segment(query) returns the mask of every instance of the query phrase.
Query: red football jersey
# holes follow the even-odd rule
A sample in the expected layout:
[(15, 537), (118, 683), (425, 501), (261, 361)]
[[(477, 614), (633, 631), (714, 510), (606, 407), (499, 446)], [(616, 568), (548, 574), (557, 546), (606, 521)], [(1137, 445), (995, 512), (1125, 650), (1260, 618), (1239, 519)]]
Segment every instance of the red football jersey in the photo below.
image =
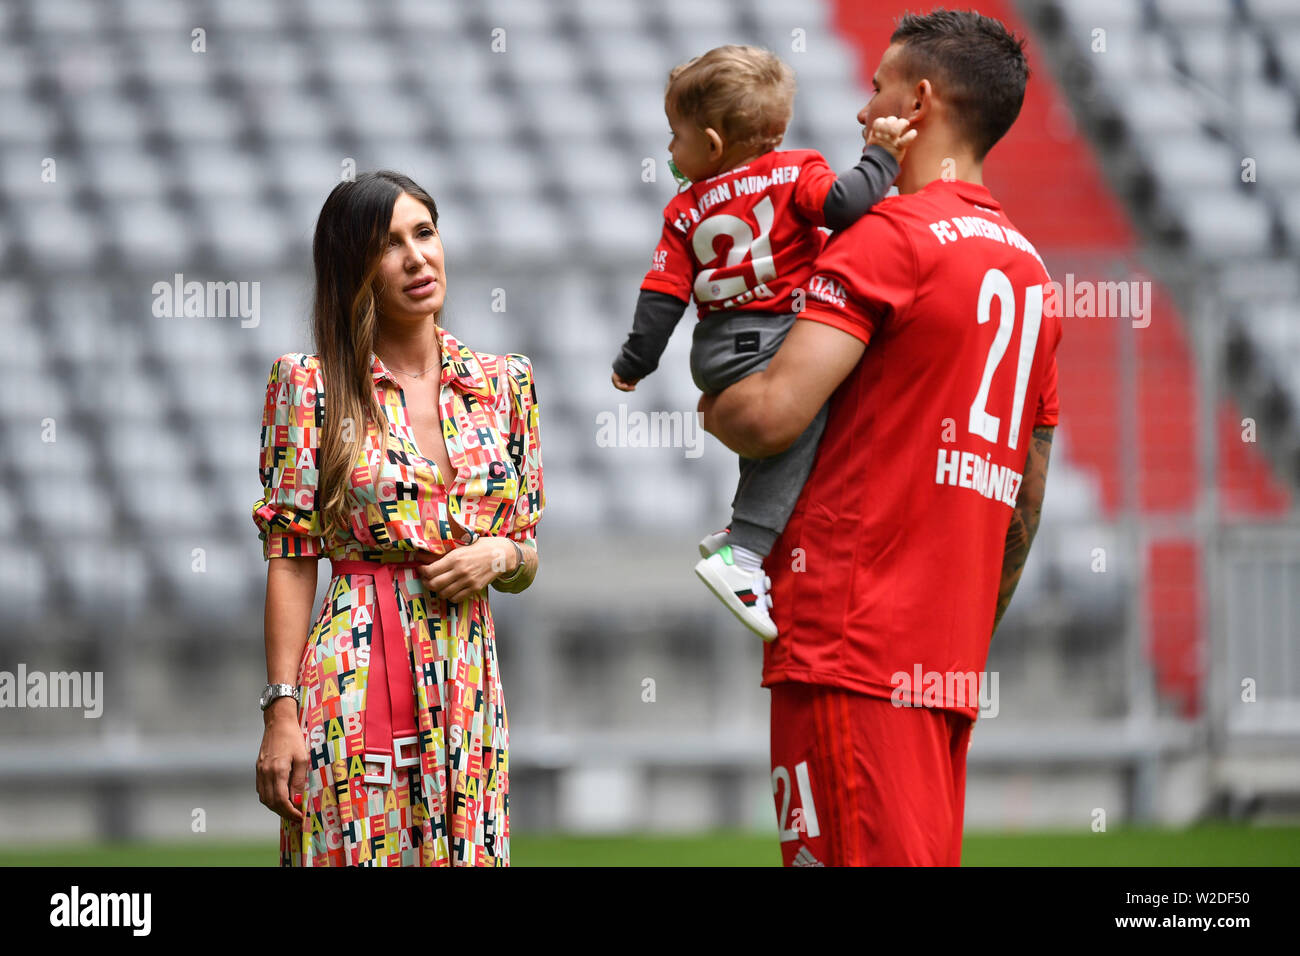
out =
[(793, 291), (802, 288), (825, 241), (823, 207), (826, 196), (838, 176), (816, 150), (770, 151), (748, 163), (696, 183), (673, 198), (665, 208), (662, 235), (640, 289), (667, 293), (688, 302), (694, 294), (700, 319), (723, 310), (793, 311)]
[(830, 324), (868, 343), (860, 362), (836, 390), (811, 475), (765, 566), (772, 580), (773, 616), (781, 635), (764, 650), (764, 687), (785, 679), (833, 685), (923, 706), (943, 706), (975, 717), (979, 704), (976, 688), (987, 659), (1007, 533), (1034, 426), (1057, 424), (1056, 353), (1061, 321), (1043, 311), (1044, 284), (1051, 279), (1032, 245), (1015, 229), (985, 186), (938, 179), (916, 193), (889, 198), (828, 242), (809, 280), (805, 320)]

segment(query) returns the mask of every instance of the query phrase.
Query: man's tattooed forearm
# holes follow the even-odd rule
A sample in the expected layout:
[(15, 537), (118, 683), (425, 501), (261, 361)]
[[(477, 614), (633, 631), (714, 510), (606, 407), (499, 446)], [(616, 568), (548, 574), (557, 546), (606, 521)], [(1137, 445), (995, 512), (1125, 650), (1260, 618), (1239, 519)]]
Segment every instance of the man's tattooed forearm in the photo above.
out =
[(1029, 551), (1040, 521), (1047, 469), (1054, 432), (1053, 427), (1041, 426), (1034, 429), (1027, 457), (1024, 478), (1006, 535), (1002, 569), (993, 627), (995, 631), (1008, 606), (1023, 572)]

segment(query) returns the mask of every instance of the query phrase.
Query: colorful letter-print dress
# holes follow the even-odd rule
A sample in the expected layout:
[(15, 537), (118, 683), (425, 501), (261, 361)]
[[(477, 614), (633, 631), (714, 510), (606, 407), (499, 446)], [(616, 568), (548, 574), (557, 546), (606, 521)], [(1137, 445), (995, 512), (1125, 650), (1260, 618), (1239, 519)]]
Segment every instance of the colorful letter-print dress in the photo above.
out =
[[(348, 484), (349, 533), (325, 532), (317, 500), (319, 442), (325, 414), (325, 388), (318, 356), (295, 352), (279, 357), (269, 373), (262, 424), (261, 475), (265, 493), (252, 509), (265, 557), (315, 557), (338, 561), (402, 562), (394, 568), (336, 571), (306, 639), (298, 676), (302, 698), (298, 714), (310, 762), (300, 825), (281, 820), (280, 863), (284, 866), (388, 866), (509, 865), (508, 784), (508, 728), (487, 589), (455, 604), (427, 593), (410, 561), (467, 544), (450, 521), (480, 535), (505, 536), (535, 548), (535, 529), (544, 507), (536, 393), (527, 356), (477, 354), (439, 328), (442, 357), (440, 403), (446, 446), (456, 477), (448, 490), (433, 461), (420, 455), (407, 414), (403, 390), (372, 352), (372, 379), (389, 424), (386, 436), (372, 422)], [(365, 759), (394, 741), (364, 739), (372, 725), (366, 714), (372, 648), (394, 648), (386, 657), (395, 725), (404, 718), (412, 729), (387, 769)], [(401, 713), (402, 693), (413, 706), (415, 713)], [(399, 684), (409, 674), (414, 686)]]

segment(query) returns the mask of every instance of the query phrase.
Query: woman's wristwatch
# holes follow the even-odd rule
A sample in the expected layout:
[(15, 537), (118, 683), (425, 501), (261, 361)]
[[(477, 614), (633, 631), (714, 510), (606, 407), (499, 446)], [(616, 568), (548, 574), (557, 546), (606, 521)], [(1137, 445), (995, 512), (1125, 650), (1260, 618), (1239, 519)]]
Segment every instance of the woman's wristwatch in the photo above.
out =
[(519, 578), (523, 571), (525, 566), (525, 557), (522, 549), (514, 539), (506, 538), (514, 547), (519, 560), (516, 569), (507, 576), (497, 578), (497, 584), (512, 584)]
[(298, 686), (282, 683), (268, 684), (260, 697), (259, 702), (262, 711), (264, 712), (271, 702), (280, 697), (287, 696), (292, 696), (297, 704), (301, 705), (300, 690)]

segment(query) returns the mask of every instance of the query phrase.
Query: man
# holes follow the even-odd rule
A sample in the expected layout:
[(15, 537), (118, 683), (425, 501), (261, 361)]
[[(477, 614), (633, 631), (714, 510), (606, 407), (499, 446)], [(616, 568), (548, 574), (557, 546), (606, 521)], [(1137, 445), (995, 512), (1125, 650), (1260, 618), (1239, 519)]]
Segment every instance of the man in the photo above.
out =
[(1038, 522), (1057, 407), (1055, 350), (1061, 334), (1059, 320), (1042, 312), (1043, 284), (1051, 280), (1032, 245), (1018, 232), (981, 181), (982, 159), (1018, 116), (1028, 75), (1022, 44), (1000, 22), (974, 13), (941, 11), (902, 17), (873, 79), (874, 95), (857, 119), (868, 127), (878, 116), (903, 116), (919, 134), (899, 167), (899, 193), (829, 241), (808, 284), (807, 306), (766, 370), (700, 402), (706, 428), (744, 457), (778, 454), (800, 434), (826, 399), (832, 400), (825, 434), (811, 474), (768, 564), (780, 638), (765, 647), (763, 685), (770, 688), (773, 780), (785, 865), (959, 865), (967, 754), (990, 638), (1018, 582)]

